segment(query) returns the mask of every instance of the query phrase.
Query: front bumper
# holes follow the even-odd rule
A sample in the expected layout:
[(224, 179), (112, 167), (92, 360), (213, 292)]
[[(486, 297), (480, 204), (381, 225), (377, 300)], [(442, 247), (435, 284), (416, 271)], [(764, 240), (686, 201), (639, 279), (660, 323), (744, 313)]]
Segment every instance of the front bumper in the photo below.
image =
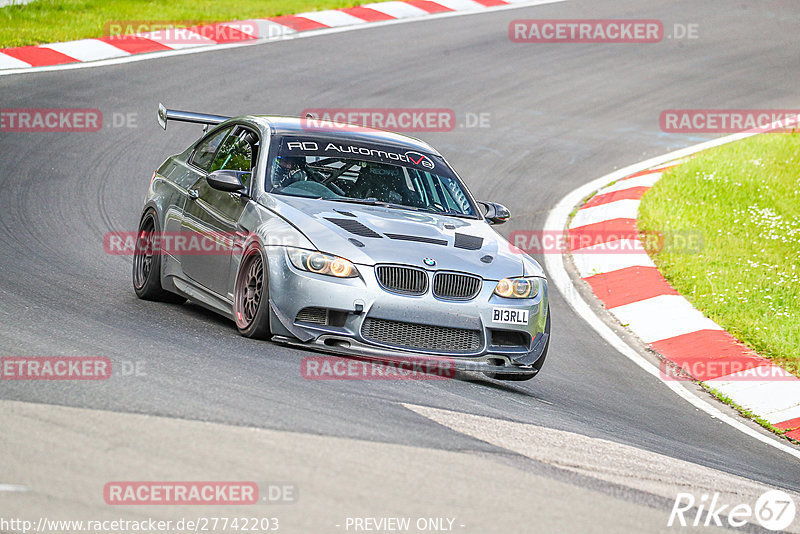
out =
[[(548, 290), (546, 280), (542, 283), (539, 293), (532, 299), (505, 299), (493, 294), (497, 281), (484, 281), (477, 297), (466, 302), (436, 298), (430, 291), (421, 296), (406, 296), (385, 291), (379, 284), (373, 266), (357, 265), (360, 278), (339, 279), (298, 270), (287, 259), (282, 249), (276, 247), (268, 252), (271, 314), (271, 327), (276, 341), (350, 355), (361, 355), (376, 359), (396, 357), (437, 357), (454, 359), (459, 370), (534, 373), (533, 364), (543, 355), (549, 333), (545, 332), (548, 306)], [(366, 319), (411, 325), (424, 325), (424, 329), (439, 328), (442, 332), (471, 331), (476, 336), (468, 348), (453, 350), (443, 347), (422, 347), (371, 338), (364, 335), (363, 329)], [(500, 324), (493, 321), (494, 308), (527, 310), (528, 324)], [(324, 324), (298, 319), (298, 313), (309, 309), (328, 310), (335, 319)]]
[(428, 356), (416, 353), (393, 350), (362, 344), (355, 340), (323, 335), (313, 341), (305, 343), (301, 342), (296, 339), (282, 336), (274, 336), (271, 341), (291, 346), (347, 356), (358, 356), (378, 361), (408, 365), (416, 363), (421, 364), (430, 371), (445, 376), (449, 376), (449, 371), (453, 370), (461, 372), (474, 372), (528, 375), (536, 371), (532, 366), (498, 364), (486, 359), (472, 359), (456, 357)]

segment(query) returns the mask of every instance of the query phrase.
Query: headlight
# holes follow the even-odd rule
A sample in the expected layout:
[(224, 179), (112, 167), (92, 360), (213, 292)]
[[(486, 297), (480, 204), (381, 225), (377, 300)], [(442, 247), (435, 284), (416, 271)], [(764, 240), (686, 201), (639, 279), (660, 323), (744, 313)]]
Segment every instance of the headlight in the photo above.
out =
[(535, 277), (528, 277), (526, 278), (505, 278), (499, 281), (494, 291), (495, 294), (501, 297), (518, 299), (535, 298), (539, 291), (539, 278)]
[(318, 252), (310, 251), (299, 249), (287, 249), (288, 256), (292, 264), (298, 269), (310, 272), (341, 278), (350, 278), (359, 276), (356, 268), (349, 260), (342, 258)]

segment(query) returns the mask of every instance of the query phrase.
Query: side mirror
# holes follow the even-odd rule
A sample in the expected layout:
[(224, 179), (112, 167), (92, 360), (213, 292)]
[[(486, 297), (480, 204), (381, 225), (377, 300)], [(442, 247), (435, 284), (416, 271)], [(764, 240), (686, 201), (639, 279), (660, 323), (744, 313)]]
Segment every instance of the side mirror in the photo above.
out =
[(205, 179), (211, 187), (217, 190), (242, 194), (247, 191), (242, 182), (242, 177), (249, 174), (250, 172), (230, 170), (218, 170), (209, 174)]
[(480, 203), (486, 210), (484, 217), (490, 224), (502, 224), (508, 221), (511, 215), (509, 210), (504, 206), (500, 204), (482, 201)]

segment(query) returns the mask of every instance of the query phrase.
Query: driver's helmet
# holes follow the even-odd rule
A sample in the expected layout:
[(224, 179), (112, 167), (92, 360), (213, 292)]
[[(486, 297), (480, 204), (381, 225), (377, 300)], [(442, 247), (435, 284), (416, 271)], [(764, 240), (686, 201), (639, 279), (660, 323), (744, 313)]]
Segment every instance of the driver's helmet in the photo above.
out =
[(302, 169), (302, 165), (304, 162), (304, 158), (295, 156), (277, 156), (276, 159), (275, 172), (273, 182), (277, 185), (286, 185), (285, 182), (290, 179), (291, 175), (297, 171)]
[(304, 157), (290, 156), (277, 156), (276, 160), (278, 167), (286, 171), (290, 172), (300, 168), (304, 161)]

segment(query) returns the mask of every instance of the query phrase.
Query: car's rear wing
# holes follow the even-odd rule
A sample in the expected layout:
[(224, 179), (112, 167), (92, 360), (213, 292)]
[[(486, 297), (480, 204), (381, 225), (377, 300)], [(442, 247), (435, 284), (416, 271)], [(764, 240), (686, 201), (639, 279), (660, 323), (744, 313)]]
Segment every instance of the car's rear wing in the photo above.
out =
[(163, 104), (159, 103), (158, 110), (158, 124), (166, 131), (167, 121), (173, 121), (204, 124), (204, 131), (211, 125), (218, 125), (231, 117), (217, 115), (197, 113), (193, 112), (167, 109)]

